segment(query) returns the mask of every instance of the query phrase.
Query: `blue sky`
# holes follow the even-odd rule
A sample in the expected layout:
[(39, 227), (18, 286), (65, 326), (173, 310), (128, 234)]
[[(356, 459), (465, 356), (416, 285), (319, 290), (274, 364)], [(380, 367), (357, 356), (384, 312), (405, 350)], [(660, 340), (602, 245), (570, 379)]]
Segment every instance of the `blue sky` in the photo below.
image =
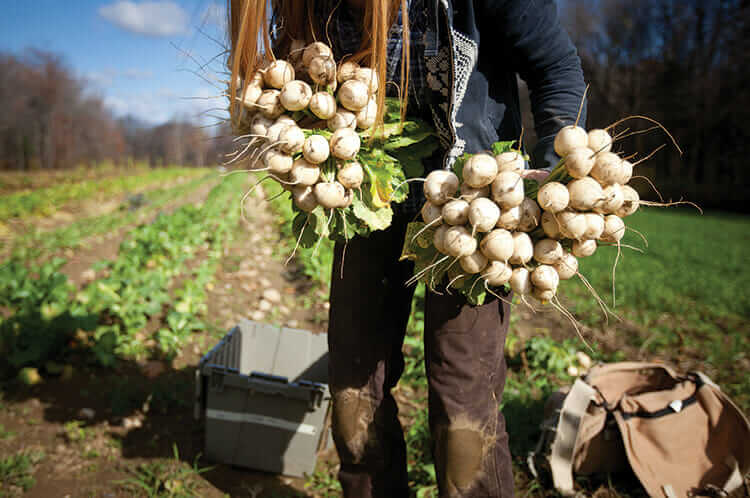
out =
[[(76, 75), (88, 80), (90, 90), (99, 94), (117, 116), (131, 114), (152, 124), (164, 122), (176, 116), (199, 117), (200, 112), (212, 107), (223, 106), (225, 101), (202, 99), (220, 94), (220, 90), (191, 72), (199, 69), (199, 64), (186, 56), (184, 51), (201, 61), (206, 61), (221, 53), (223, 48), (209, 38), (224, 42), (225, 3), (221, 0), (120, 1), (114, 0), (5, 0), (0, 18), (0, 51), (20, 54), (30, 46), (59, 54)], [(218, 58), (210, 67), (213, 77), (222, 78), (216, 72), (222, 70), (222, 58)]]

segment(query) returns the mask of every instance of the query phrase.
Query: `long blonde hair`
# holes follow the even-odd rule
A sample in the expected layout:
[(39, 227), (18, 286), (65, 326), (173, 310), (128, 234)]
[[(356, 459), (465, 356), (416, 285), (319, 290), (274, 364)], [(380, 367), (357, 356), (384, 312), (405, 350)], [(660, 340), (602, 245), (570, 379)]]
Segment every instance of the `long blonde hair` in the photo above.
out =
[[(327, 42), (328, 35), (316, 19), (314, 10), (315, 0), (272, 0), (272, 9), (277, 27), (281, 29), (272, 40), (269, 31), (268, 0), (228, 0), (228, 26), (230, 45), (228, 67), (231, 72), (230, 85), (230, 95), (235, 95), (238, 88), (238, 76), (247, 84), (253, 73), (262, 65), (275, 59), (274, 50), (283, 57), (288, 54), (292, 41), (297, 40), (309, 43), (317, 40)], [(386, 82), (388, 31), (396, 17), (400, 5), (402, 14), (402, 47), (399, 90), (402, 103), (402, 118), (405, 113), (408, 96), (409, 72), (409, 29), (407, 0), (365, 0), (361, 44), (357, 53), (346, 58), (371, 67), (377, 72), (379, 82)], [(386, 84), (382, 84), (377, 96), (377, 114), (376, 125), (382, 124)], [(242, 110), (238, 101), (229, 107), (233, 123)]]

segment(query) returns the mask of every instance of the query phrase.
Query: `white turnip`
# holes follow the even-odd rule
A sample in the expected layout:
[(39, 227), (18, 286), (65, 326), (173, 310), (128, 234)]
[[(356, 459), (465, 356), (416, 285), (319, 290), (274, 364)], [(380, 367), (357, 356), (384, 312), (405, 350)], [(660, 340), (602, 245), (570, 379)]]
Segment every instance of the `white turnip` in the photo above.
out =
[(569, 210), (567, 210), (556, 214), (561, 234), (566, 238), (576, 240), (582, 239), (587, 227), (586, 219), (584, 214)]
[(306, 67), (310, 65), (311, 61), (316, 57), (332, 58), (333, 54), (329, 46), (321, 42), (314, 42), (309, 45), (304, 49), (302, 57), (302, 62)]
[(436, 205), (440, 206), (444, 204), (450, 199), (454, 197), (459, 187), (459, 179), (453, 172), (445, 170), (434, 170), (427, 175), (423, 186), (425, 198)]
[(451, 226), (446, 230), (444, 240), (444, 246), (446, 254), (458, 258), (469, 255), (475, 252), (477, 247), (477, 241), (465, 227), (461, 226)]
[(340, 65), (337, 72), (337, 78), (339, 83), (342, 83), (346, 81), (355, 77), (356, 71), (361, 67), (355, 62), (347, 61)]
[(504, 171), (499, 173), (492, 183), (492, 195), (495, 202), (499, 204), (502, 209), (508, 209), (513, 207), (520, 206), (524, 198), (524, 184), (519, 174), (511, 171)]
[(309, 105), (309, 109), (314, 115), (323, 120), (327, 120), (331, 118), (336, 114), (337, 108), (335, 98), (325, 91), (321, 91), (314, 94), (311, 98)]
[(537, 193), (537, 200), (541, 208), (545, 211), (552, 213), (557, 213), (562, 211), (568, 206), (570, 199), (569, 191), (564, 184), (557, 182), (550, 182), (541, 186)]
[(249, 85), (244, 91), (242, 101), (245, 106), (252, 110), (256, 108), (256, 104), (259, 98), (263, 91), (261, 87), (254, 85)]
[(481, 188), (490, 185), (497, 175), (498, 171), (498, 164), (492, 156), (485, 154), (475, 154), (465, 162), (462, 175), (465, 183), (474, 188)]
[(302, 148), (302, 152), (305, 159), (310, 163), (315, 164), (319, 164), (327, 160), (330, 154), (330, 149), (328, 140), (324, 137), (320, 135), (310, 135), (305, 141)]
[(476, 188), (472, 187), (465, 183), (462, 183), (460, 189), (460, 193), (459, 197), (464, 200), (470, 203), (474, 200), (481, 197), (488, 197), (490, 191), (489, 186), (487, 186), (480, 188)]
[(612, 145), (612, 139), (610, 135), (606, 130), (600, 129), (593, 129), (588, 132), (588, 146), (593, 153), (610, 152)]
[(594, 213), (583, 213), (586, 220), (586, 225), (587, 227), (583, 235), (583, 239), (592, 239), (596, 240), (601, 236), (604, 230), (605, 225), (604, 220), (604, 216), (600, 214)]
[(351, 161), (346, 163), (340, 167), (337, 173), (337, 180), (348, 189), (358, 189), (361, 185), (364, 179), (364, 171), (360, 163), (355, 161)]
[(315, 196), (318, 203), (325, 208), (334, 208), (339, 207), (344, 203), (346, 191), (344, 187), (339, 182), (320, 182), (314, 185)]
[(313, 58), (312, 58), (308, 66), (308, 73), (312, 81), (320, 85), (325, 85), (335, 80), (336, 76), (336, 64), (332, 58), (318, 56)]
[(623, 160), (621, 164), (619, 175), (616, 182), (622, 185), (627, 184), (631, 180), (633, 172), (633, 164), (627, 160)]
[(590, 177), (583, 177), (585, 178), (576, 179), (570, 182), (567, 186), (570, 196), (570, 201), (569, 205), (574, 209), (581, 211), (590, 211), (598, 203), (603, 199), (603, 191), (601, 186), (597, 181)]
[(295, 154), (301, 151), (305, 142), (305, 137), (301, 128), (295, 124), (293, 125), (288, 125), (280, 131), (279, 136), (280, 145), (279, 146), (282, 151), (288, 154)]
[(541, 211), (537, 203), (533, 199), (525, 198), (520, 206), (521, 210), (521, 218), (518, 229), (524, 232), (529, 232), (535, 229), (539, 225), (541, 217)]
[(531, 239), (527, 233), (523, 232), (516, 232), (512, 234), (514, 245), (514, 249), (513, 254), (509, 260), (513, 265), (521, 265), (525, 264), (531, 260), (533, 256), (534, 247)]
[(293, 80), (284, 85), (280, 93), (280, 101), (282, 106), (289, 111), (299, 111), (305, 109), (309, 104), (313, 94), (311, 88), (306, 82), (298, 80)]
[(589, 239), (591, 240), (577, 240), (573, 242), (572, 249), (572, 253), (575, 257), (579, 258), (586, 257), (593, 255), (597, 248), (597, 241)]
[(294, 186), (291, 190), (294, 204), (301, 210), (308, 213), (314, 210), (318, 204), (312, 187), (308, 186)]
[(500, 216), (496, 225), (497, 228), (502, 228), (508, 230), (516, 230), (520, 224), (522, 212), (520, 205), (515, 207), (501, 210)]
[(266, 136), (267, 134), (268, 128), (274, 124), (274, 120), (266, 117), (261, 114), (257, 114), (251, 119), (250, 129), (250, 133), (254, 135), (261, 136)]
[(622, 169), (623, 167), (623, 159), (611, 152), (605, 152), (597, 155), (594, 166), (590, 174), (597, 181), (604, 185), (610, 185), (620, 183), (619, 181), (623, 175)]
[(490, 287), (498, 287), (504, 285), (510, 281), (513, 271), (511, 266), (504, 262), (500, 261), (491, 261), (484, 270), (481, 275)]
[(369, 93), (372, 94), (376, 93), (378, 91), (379, 83), (377, 73), (373, 69), (365, 67), (360, 67), (355, 71), (354, 78), (355, 79), (367, 85)]
[(310, 163), (303, 158), (300, 158), (294, 161), (292, 168), (289, 173), (291, 183), (298, 185), (311, 186), (318, 182), (320, 175), (320, 168), (316, 165)]
[(532, 293), (532, 284), (529, 270), (523, 267), (517, 267), (512, 270), (512, 274), (509, 283), (513, 292), (522, 295), (526, 295)]
[(481, 241), (480, 246), (480, 250), (484, 256), (491, 260), (494, 260), (506, 262), (512, 257), (514, 249), (514, 239), (510, 232), (504, 229), (495, 229), (488, 233)]
[(487, 258), (478, 251), (470, 255), (459, 258), (459, 263), (464, 272), (468, 274), (475, 274), (480, 272), (486, 268), (488, 264)]
[(450, 200), (442, 206), (442, 218), (445, 223), (449, 225), (465, 225), (469, 218), (469, 203), (463, 200), (460, 199), (456, 200)]
[(545, 303), (550, 301), (554, 298), (556, 293), (556, 289), (541, 289), (537, 287), (533, 287), (531, 295), (541, 303)]
[(335, 131), (342, 128), (349, 128), (354, 129), (357, 125), (357, 116), (356, 114), (344, 109), (338, 109), (334, 115), (327, 122), (328, 130)]
[(280, 89), (287, 83), (294, 80), (295, 74), (293, 66), (285, 60), (278, 59), (270, 63), (270, 65), (263, 71), (263, 78), (266, 85), (272, 88)]
[(289, 155), (273, 149), (266, 151), (263, 157), (263, 161), (266, 168), (273, 174), (278, 175), (287, 173), (291, 170), (293, 163), (293, 158)]
[(507, 151), (494, 156), (498, 167), (498, 172), (509, 171), (519, 173), (525, 169), (525, 160), (522, 154), (516, 151)]
[(575, 276), (578, 270), (578, 262), (575, 256), (569, 252), (565, 252), (561, 258), (553, 265), (558, 274), (560, 280), (567, 280)]
[(342, 128), (335, 131), (329, 141), (331, 154), (338, 159), (346, 160), (350, 160), (354, 159), (359, 151), (361, 143), (359, 135), (353, 130), (349, 128)]
[(432, 202), (427, 201), (423, 205), (420, 212), (423, 220), (425, 223), (433, 226), (436, 225), (441, 225), (443, 220), (442, 215), (442, 208), (431, 203)]
[(594, 153), (587, 147), (579, 147), (572, 150), (565, 158), (565, 167), (571, 177), (575, 178), (583, 178), (589, 175), (595, 164)]
[(604, 187), (602, 192), (603, 198), (594, 208), (597, 213), (604, 214), (613, 214), (617, 212), (623, 204), (624, 200), (623, 188), (618, 183)]
[(367, 105), (369, 98), (368, 88), (366, 84), (356, 79), (352, 79), (344, 82), (341, 86), (337, 93), (338, 98), (343, 107), (354, 112), (359, 111)]
[(621, 206), (613, 213), (622, 218), (633, 214), (638, 210), (640, 199), (638, 192), (630, 186), (626, 185), (622, 187), (623, 201)]
[(377, 103), (374, 99), (370, 98), (365, 106), (356, 113), (356, 126), (360, 129), (369, 129), (375, 124), (377, 115)]
[(606, 215), (604, 222), (604, 229), (599, 240), (609, 243), (618, 243), (624, 235), (625, 231), (625, 225), (621, 218), (616, 215)]
[(541, 225), (545, 234), (548, 238), (555, 239), (561, 238), (561, 233), (559, 225), (553, 213), (545, 211), (541, 216)]
[[(481, 197), (471, 202), (469, 207), (468, 220), (476, 232), (489, 232), (495, 227), (501, 213), (499, 207), (490, 199)], [(466, 201), (457, 201), (461, 203)]]
[(533, 254), (534, 259), (541, 264), (552, 265), (561, 259), (563, 255), (563, 249), (561, 245), (557, 240), (549, 239), (541, 239), (534, 245)]
[(285, 110), (280, 101), (280, 91), (276, 89), (270, 89), (264, 91), (257, 100), (257, 105), (260, 109), (261, 114), (266, 117), (272, 119), (276, 118), (285, 112)]
[(536, 267), (531, 273), (531, 280), (534, 287), (543, 290), (556, 290), (559, 285), (559, 275), (553, 266), (543, 264)]
[(446, 254), (445, 243), (445, 235), (449, 227), (448, 225), (440, 225), (435, 231), (433, 235), (433, 244), (438, 251), (442, 254)]
[(556, 153), (561, 157), (565, 157), (574, 149), (580, 147), (586, 147), (588, 143), (588, 136), (586, 132), (583, 128), (574, 125), (570, 125), (562, 128), (555, 136), (553, 146)]

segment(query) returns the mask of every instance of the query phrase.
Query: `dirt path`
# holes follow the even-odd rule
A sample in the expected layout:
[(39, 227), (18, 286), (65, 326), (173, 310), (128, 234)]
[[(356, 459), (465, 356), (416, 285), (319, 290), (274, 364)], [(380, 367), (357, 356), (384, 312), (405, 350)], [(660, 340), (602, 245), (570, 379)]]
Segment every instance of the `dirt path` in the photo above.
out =
[[(0, 458), (23, 451), (41, 452), (45, 455), (33, 468), (34, 485), (24, 496), (35, 497), (134, 496), (134, 492), (115, 482), (138, 477), (137, 470), (140, 464), (163, 479), (146, 483), (153, 488), (196, 485), (195, 496), (215, 497), (228, 496), (281, 497), (306, 496), (303, 479), (293, 479), (215, 464), (198, 458), (203, 450), (203, 425), (193, 419), (195, 370), (200, 358), (222, 337), (226, 330), (243, 318), (316, 331), (325, 330), (327, 315), (325, 292), (316, 291), (294, 266), (284, 266), (282, 255), (278, 254), (278, 232), (271, 212), (255, 206), (253, 218), (240, 224), (235, 239), (225, 252), (209, 291), (207, 320), (209, 329), (196, 335), (172, 364), (158, 361), (123, 362), (112, 370), (93, 369), (77, 363), (70, 379), (49, 379), (33, 387), (9, 384), (0, 405)], [(114, 256), (125, 229), (75, 254), (64, 270), (75, 282), (80, 283), (81, 275), (95, 261)], [(197, 202), (205, 196), (205, 189), (199, 189), (181, 202)], [(199, 468), (211, 468), (199, 474), (192, 467), (194, 463)]]

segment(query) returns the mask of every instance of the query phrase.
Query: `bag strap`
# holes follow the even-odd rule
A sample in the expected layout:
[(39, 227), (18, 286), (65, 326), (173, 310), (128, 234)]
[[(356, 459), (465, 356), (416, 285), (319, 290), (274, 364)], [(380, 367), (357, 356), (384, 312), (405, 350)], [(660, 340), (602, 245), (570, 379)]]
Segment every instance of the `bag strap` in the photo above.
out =
[(575, 382), (563, 403), (560, 413), (556, 436), (551, 448), (550, 466), (555, 487), (563, 496), (570, 496), (574, 494), (573, 485), (573, 474), (572, 469), (575, 446), (581, 421), (586, 412), (590, 402), (594, 399), (596, 391), (579, 377)]

